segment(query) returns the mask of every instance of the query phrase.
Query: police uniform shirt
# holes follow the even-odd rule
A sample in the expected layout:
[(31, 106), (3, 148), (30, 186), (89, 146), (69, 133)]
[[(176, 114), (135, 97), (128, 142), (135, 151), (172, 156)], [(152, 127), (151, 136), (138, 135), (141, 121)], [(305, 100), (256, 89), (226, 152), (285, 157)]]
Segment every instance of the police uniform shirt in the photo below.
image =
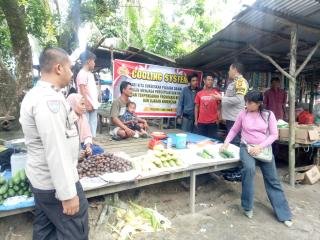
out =
[(79, 151), (79, 138), (77, 129), (75, 123), (75, 113), (73, 112), (60, 91), (54, 88), (50, 83), (40, 80), (35, 87), (28, 92), (22, 102), (20, 113), (20, 121), (25, 138), (28, 153), (28, 157), (26, 167), (26, 174), (33, 187), (42, 190), (56, 190), (56, 198), (62, 201), (70, 199), (77, 195), (75, 184), (79, 179), (76, 166), (77, 166)]
[(222, 99), (221, 103), (222, 109), (222, 118), (225, 120), (235, 121), (237, 117), (238, 114), (245, 108), (245, 104), (244, 97), (247, 94), (248, 90), (248, 82), (241, 74), (234, 79), (234, 81), (229, 84), (226, 91), (225, 95)]

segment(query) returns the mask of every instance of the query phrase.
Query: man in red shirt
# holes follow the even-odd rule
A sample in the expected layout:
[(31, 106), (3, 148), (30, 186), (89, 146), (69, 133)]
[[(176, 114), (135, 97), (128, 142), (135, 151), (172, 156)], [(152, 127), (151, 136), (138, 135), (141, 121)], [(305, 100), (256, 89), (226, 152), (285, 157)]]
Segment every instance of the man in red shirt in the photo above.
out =
[(213, 87), (214, 79), (212, 74), (204, 74), (204, 89), (197, 93), (195, 100), (195, 125), (197, 128), (199, 134), (208, 137), (217, 139), (218, 122), (220, 118), (220, 101), (214, 98), (215, 95), (220, 95), (219, 91)]
[(264, 104), (266, 109), (271, 111), (274, 113), (277, 120), (282, 119), (284, 119), (286, 102), (287, 100), (287, 96), (286, 92), (282, 89), (280, 89), (280, 79), (277, 77), (271, 79), (271, 88), (265, 92), (264, 97)]

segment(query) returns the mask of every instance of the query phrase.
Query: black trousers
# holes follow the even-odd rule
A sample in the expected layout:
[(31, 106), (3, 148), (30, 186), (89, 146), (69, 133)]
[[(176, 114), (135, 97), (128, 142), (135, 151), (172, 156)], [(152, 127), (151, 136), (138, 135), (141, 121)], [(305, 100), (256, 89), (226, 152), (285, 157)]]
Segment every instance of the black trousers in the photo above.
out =
[(55, 190), (42, 190), (31, 188), (34, 195), (35, 203), (35, 217), (33, 227), (33, 240), (88, 240), (89, 227), (88, 226), (88, 203), (81, 185), (78, 181), (76, 186), (80, 204), (79, 212), (72, 216), (70, 216), (63, 214), (63, 209), (61, 201), (57, 200), (55, 197)]
[[(240, 138), (241, 140), (239, 133), (235, 136), (235, 137), (231, 143), (235, 145), (240, 146), (240, 140), (241, 142)], [(229, 133), (230, 130), (233, 126), (235, 122), (235, 121), (226, 120), (226, 124), (227, 132)]]
[(217, 133), (218, 129), (218, 125), (216, 123), (212, 123), (208, 124), (198, 123), (197, 129), (197, 133), (200, 135), (215, 139), (218, 139), (218, 135)]

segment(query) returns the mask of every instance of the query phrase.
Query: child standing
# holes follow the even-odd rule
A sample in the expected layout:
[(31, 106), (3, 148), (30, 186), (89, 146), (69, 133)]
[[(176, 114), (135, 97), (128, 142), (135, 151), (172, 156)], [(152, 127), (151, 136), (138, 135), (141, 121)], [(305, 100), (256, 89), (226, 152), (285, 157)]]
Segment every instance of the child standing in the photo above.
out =
[(127, 127), (136, 132), (137, 133), (133, 136), (136, 138), (141, 137), (146, 137), (148, 136), (146, 130), (148, 128), (147, 121), (141, 118), (138, 118), (135, 113), (136, 109), (136, 104), (133, 102), (128, 102), (126, 111), (120, 118), (121, 120)]

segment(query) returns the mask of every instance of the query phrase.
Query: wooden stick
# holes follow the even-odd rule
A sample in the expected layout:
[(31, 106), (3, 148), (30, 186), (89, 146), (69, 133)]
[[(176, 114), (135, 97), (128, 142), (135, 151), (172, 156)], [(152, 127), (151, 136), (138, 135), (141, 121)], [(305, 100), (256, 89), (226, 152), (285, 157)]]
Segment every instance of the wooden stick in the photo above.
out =
[(295, 72), (294, 77), (296, 78), (305, 67), (308, 62), (309, 62), (311, 58), (319, 47), (320, 45), (320, 39), (315, 46), (308, 55), (304, 62), (301, 65), (297, 71)]
[(262, 57), (266, 59), (272, 63), (278, 70), (290, 80), (293, 80), (293, 77), (288, 73), (279, 65), (269, 56), (265, 54), (264, 54), (257, 49), (252, 45), (250, 43), (249, 47), (255, 52)]

